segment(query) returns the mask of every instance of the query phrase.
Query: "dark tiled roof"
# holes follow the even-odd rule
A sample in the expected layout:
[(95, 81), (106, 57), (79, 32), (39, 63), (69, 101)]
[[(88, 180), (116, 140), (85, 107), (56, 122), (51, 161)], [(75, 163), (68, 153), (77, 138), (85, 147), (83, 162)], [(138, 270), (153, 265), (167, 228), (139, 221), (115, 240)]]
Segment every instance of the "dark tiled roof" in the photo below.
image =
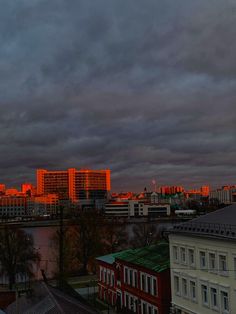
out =
[[(92, 309), (87, 305), (79, 301), (75, 298), (68, 295), (53, 287), (49, 286), (42, 282), (37, 284), (34, 288), (31, 296), (24, 296), (18, 299), (18, 308), (19, 314), (55, 314), (62, 314), (66, 313), (73, 314), (97, 314), (97, 311)], [(6, 312), (8, 314), (16, 314), (16, 301), (9, 306), (7, 307)]]
[(170, 233), (187, 233), (209, 237), (218, 237), (225, 238), (236, 239), (236, 204), (231, 205), (213, 212), (200, 217), (194, 219), (188, 222), (182, 224), (176, 225), (170, 230)]

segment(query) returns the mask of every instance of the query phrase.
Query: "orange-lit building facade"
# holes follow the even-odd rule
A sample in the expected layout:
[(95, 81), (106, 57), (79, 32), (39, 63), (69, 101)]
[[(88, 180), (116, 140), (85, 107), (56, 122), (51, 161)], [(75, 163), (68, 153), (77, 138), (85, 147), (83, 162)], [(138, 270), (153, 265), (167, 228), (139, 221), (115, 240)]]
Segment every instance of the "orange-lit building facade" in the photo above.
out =
[(23, 183), (21, 186), (21, 192), (26, 195), (26, 194), (30, 196), (35, 194), (36, 192), (36, 190), (33, 184), (29, 183)]
[(37, 194), (50, 194), (57, 193), (60, 200), (69, 200), (73, 202), (77, 202), (81, 200), (98, 199), (107, 199), (107, 193), (111, 190), (110, 181), (110, 170), (90, 170), (84, 169), (78, 170), (74, 168), (69, 169), (64, 171), (48, 171), (44, 169), (37, 169)]

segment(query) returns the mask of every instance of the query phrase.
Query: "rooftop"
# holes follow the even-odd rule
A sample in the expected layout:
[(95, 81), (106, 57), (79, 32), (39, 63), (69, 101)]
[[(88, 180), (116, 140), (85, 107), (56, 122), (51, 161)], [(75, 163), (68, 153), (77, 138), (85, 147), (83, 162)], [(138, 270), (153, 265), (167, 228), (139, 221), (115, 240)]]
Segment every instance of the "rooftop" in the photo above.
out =
[(31, 313), (52, 314), (56, 313), (61, 314), (66, 313), (94, 314), (99, 313), (95, 310), (94, 310), (89, 306), (78, 299), (63, 292), (58, 289), (52, 287), (47, 285), (43, 282), (40, 282), (35, 285), (32, 294), (33, 295), (20, 297), (17, 302), (15, 302), (8, 306), (5, 310), (7, 314), (15, 314), (17, 311), (16, 309), (18, 305), (18, 312), (21, 313)]
[(169, 248), (168, 243), (164, 242), (157, 243), (159, 244), (144, 247), (136, 249), (131, 249), (112, 254), (104, 256), (97, 258), (98, 260), (106, 262), (110, 264), (114, 263), (116, 259), (128, 262), (133, 264), (139, 266), (152, 270), (156, 272), (161, 272), (169, 268)]
[(176, 225), (170, 230), (170, 233), (187, 233), (204, 236), (209, 237), (217, 237), (231, 239), (236, 239), (236, 204), (228, 206), (211, 213), (205, 215), (194, 219), (188, 222), (182, 224)]
[(115, 262), (116, 255), (117, 257), (120, 253), (119, 251), (118, 253), (114, 253), (107, 255), (101, 256), (96, 258), (96, 260), (104, 262), (108, 264), (112, 264), (111, 265)]

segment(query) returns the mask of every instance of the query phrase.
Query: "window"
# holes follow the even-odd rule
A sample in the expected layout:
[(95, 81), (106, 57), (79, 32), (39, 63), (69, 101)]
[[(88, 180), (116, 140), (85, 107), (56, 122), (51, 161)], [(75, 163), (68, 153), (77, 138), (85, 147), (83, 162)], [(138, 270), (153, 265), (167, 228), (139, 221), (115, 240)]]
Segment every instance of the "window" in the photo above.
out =
[(150, 295), (151, 293), (151, 277), (149, 276), (147, 276), (147, 291)]
[(186, 253), (185, 248), (180, 247), (182, 248), (180, 249), (181, 255), (181, 261), (182, 263), (186, 263)]
[(206, 269), (207, 265), (206, 264), (206, 253), (202, 251), (200, 251), (200, 268), (202, 269)]
[(221, 291), (221, 309), (223, 312), (224, 313), (228, 313), (229, 311), (229, 304), (228, 293), (224, 291)]
[(187, 287), (187, 280), (184, 278), (182, 278), (182, 288), (183, 296), (186, 297), (188, 296)]
[(202, 301), (203, 305), (208, 305), (208, 287), (205, 285), (201, 285), (202, 297)]
[(156, 278), (152, 278), (152, 285), (153, 289), (152, 293), (155, 297), (157, 294), (157, 282)]
[(152, 314), (152, 306), (150, 305), (148, 305), (148, 314)]
[(141, 274), (141, 290), (146, 291), (146, 280), (144, 279), (146, 279), (144, 274), (142, 272)]
[(194, 250), (193, 249), (189, 249), (188, 252), (189, 260), (189, 264), (190, 266), (194, 266), (195, 262), (194, 255)]
[(211, 306), (213, 309), (217, 309), (218, 307), (218, 302), (217, 289), (213, 287), (210, 288), (211, 300)]
[(142, 305), (142, 314), (147, 314), (147, 305), (148, 304), (144, 303)]
[(111, 286), (114, 286), (114, 272), (112, 272), (111, 275)]
[(103, 269), (104, 268), (100, 267), (100, 281), (103, 281)]
[(224, 255), (219, 255), (219, 270), (222, 276), (223, 275), (227, 275), (227, 267), (226, 256)]
[(105, 284), (106, 280), (106, 269), (104, 267), (103, 276), (103, 281)]
[(190, 283), (190, 296), (193, 301), (196, 301), (196, 282), (191, 280), (190, 281), (189, 285)]
[(178, 262), (178, 247), (177, 246), (173, 246), (173, 260), (176, 262)]
[(209, 253), (209, 270), (211, 271), (215, 271), (216, 269), (216, 257), (215, 253)]
[(234, 262), (234, 276), (236, 280), (236, 258), (235, 256), (233, 260)]
[(137, 271), (134, 271), (134, 287), (137, 287)]
[(180, 295), (180, 290), (179, 277), (178, 276), (174, 276), (174, 287), (175, 293), (176, 295)]
[(129, 298), (128, 294), (125, 294), (125, 305), (128, 309), (129, 303)]
[(126, 267), (124, 267), (124, 283), (128, 283), (128, 268)]
[(130, 296), (129, 305), (129, 309), (133, 311), (134, 307), (134, 300), (132, 296)]
[(110, 285), (110, 271), (108, 269), (107, 274), (107, 284)]
[(133, 270), (130, 269), (129, 272), (129, 283), (132, 287), (133, 283)]

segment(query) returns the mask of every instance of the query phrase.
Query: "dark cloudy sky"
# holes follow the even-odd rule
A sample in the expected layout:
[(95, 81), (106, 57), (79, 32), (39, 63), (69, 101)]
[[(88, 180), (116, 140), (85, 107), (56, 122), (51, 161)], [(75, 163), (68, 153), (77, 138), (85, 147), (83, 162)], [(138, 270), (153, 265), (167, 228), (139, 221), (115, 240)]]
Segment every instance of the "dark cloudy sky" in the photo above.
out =
[(113, 190), (141, 190), (145, 186), (149, 187), (152, 179), (156, 179), (159, 184), (182, 184), (188, 187), (208, 183), (213, 186), (236, 183), (236, 6), (235, 0), (88, 0), (1, 0), (0, 16), (0, 181), (10, 184), (18, 184), (22, 181), (34, 180), (34, 168), (63, 169), (68, 167), (111, 168)]

